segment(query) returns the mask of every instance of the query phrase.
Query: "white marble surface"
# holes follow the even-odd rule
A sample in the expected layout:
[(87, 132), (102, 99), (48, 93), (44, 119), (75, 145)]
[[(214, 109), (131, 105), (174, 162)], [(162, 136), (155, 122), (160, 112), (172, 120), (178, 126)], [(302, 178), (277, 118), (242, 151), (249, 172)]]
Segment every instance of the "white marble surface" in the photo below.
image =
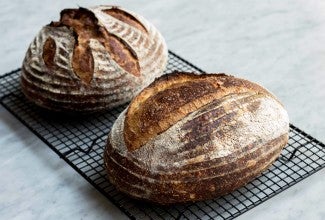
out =
[[(207, 71), (214, 72), (226, 72), (258, 82), (268, 88), (280, 98), (288, 110), (291, 122), (320, 140), (325, 141), (325, 2), (321, 0), (315, 1), (292, 0), (274, 1), (249, 0), (245, 1), (226, 0), (222, 1), (188, 1), (184, 0), (136, 1), (127, 0), (118, 4), (142, 14), (160, 29), (171, 49)], [(127, 219), (122, 213), (73, 170), (61, 160), (35, 136), (4, 109), (0, 106), (0, 219)], [(12, 0), (0, 2), (0, 25), (1, 29), (0, 42), (0, 73), (4, 73), (20, 66), (27, 47), (42, 25), (58, 18), (59, 10), (66, 7), (86, 6), (96, 4), (115, 3), (119, 1), (92, 1)], [(323, 170), (239, 217), (241, 219), (325, 219), (325, 171)]]

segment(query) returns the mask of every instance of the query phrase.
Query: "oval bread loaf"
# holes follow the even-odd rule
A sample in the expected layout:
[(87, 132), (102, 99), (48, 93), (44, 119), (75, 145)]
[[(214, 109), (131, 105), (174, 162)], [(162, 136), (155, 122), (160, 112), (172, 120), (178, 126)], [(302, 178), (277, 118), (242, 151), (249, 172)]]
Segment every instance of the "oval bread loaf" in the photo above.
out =
[(289, 122), (287, 113), (280, 102), (267, 90), (256, 84), (245, 80), (222, 74), (209, 74), (197, 75), (189, 73), (174, 73), (161, 77), (137, 95), (132, 101), (129, 106), (116, 120), (109, 135), (107, 146), (104, 155), (105, 164), (109, 179), (117, 188), (133, 197), (147, 200), (162, 204), (167, 204), (210, 199), (228, 193), (246, 184), (270, 166), (279, 155), (288, 140)]
[(75, 112), (92, 112), (114, 107), (130, 101), (132, 97), (156, 78), (163, 74), (167, 61), (168, 52), (164, 39), (155, 27), (142, 17), (128, 10), (114, 6), (98, 6), (93, 8), (65, 9), (61, 12), (60, 21), (53, 22), (43, 27), (29, 47), (23, 62), (21, 80), (22, 90), (26, 97), (40, 106), (54, 111)]

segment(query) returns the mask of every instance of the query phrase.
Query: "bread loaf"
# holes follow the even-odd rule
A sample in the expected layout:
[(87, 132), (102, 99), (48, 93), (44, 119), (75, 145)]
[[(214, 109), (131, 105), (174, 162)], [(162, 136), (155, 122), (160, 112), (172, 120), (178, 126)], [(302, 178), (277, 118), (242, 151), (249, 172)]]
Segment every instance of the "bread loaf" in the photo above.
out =
[(248, 183), (271, 165), (288, 141), (289, 122), (287, 113), (280, 102), (267, 90), (256, 84), (245, 80), (222, 74), (209, 74), (197, 75), (189, 73), (174, 73), (161, 77), (137, 95), (132, 101), (126, 110), (122, 112), (114, 124), (110, 133), (104, 155), (105, 164), (110, 182), (116, 186), (119, 190), (135, 198), (147, 200), (162, 204), (168, 204), (209, 199), (228, 193)]
[(21, 82), (23, 93), (32, 101), (42, 107), (56, 111), (73, 112), (92, 112), (114, 107), (130, 101), (132, 97), (156, 78), (162, 74), (167, 62), (168, 51), (164, 39), (154, 26), (139, 15), (119, 7), (111, 6), (98, 6), (92, 8), (66, 9), (62, 11), (60, 21), (53, 22), (43, 27), (29, 47), (23, 62)]

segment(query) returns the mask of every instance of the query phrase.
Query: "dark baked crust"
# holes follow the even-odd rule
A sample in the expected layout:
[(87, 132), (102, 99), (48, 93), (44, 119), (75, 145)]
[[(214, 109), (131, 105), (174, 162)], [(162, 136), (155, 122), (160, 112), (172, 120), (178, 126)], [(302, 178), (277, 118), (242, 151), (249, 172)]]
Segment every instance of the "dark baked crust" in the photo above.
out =
[[(59, 22), (53, 22), (49, 25), (55, 27), (65, 26), (72, 28), (75, 34), (76, 40), (73, 56), (72, 66), (77, 75), (86, 82), (89, 83), (92, 78), (93, 70), (93, 60), (89, 46), (89, 39), (96, 39), (105, 46), (106, 50), (110, 53), (113, 59), (122, 67), (135, 76), (140, 76), (140, 68), (138, 60), (135, 53), (132, 51), (122, 39), (109, 33), (103, 28), (98, 25), (98, 20), (92, 12), (84, 8), (80, 8), (78, 9), (64, 9), (61, 13), (61, 18)], [(114, 15), (120, 17), (121, 19), (127, 16), (120, 10), (114, 10)], [(123, 19), (127, 21), (127, 18)]]
[[(131, 158), (123, 157), (108, 143), (104, 153), (104, 160), (110, 182), (114, 184), (119, 190), (137, 199), (145, 200), (159, 204), (164, 205), (204, 200), (215, 198), (229, 193), (253, 180), (258, 175), (270, 167), (288, 141), (288, 135), (283, 135), (278, 138), (273, 140), (262, 146), (257, 145), (244, 147), (247, 149), (253, 147), (257, 149), (252, 153), (243, 152), (216, 160), (201, 164), (196, 164), (196, 168), (202, 169), (193, 172), (193, 167), (186, 166), (179, 170), (170, 170), (169, 174), (152, 173), (150, 170), (142, 169)], [(133, 185), (140, 185), (154, 193), (147, 197), (134, 196), (134, 193), (140, 195), (147, 195), (146, 190), (141, 190)], [(149, 177), (151, 181), (144, 179)], [(211, 175), (216, 176), (210, 178)], [(123, 167), (128, 169), (127, 171)]]
[(45, 65), (50, 69), (52, 69), (56, 68), (54, 59), (56, 50), (56, 44), (53, 38), (49, 37), (50, 38), (47, 38), (44, 44), (43, 49), (43, 54), (42, 54)]
[(135, 94), (150, 83), (156, 77), (162, 75), (167, 62), (168, 53), (166, 45), (160, 33), (148, 22), (139, 16), (122, 8), (110, 6), (97, 6), (92, 8), (66, 9), (62, 11), (60, 20), (43, 27), (30, 44), (23, 62), (21, 80), (22, 91), (29, 100), (44, 108), (56, 111), (70, 113), (82, 113), (97, 112), (118, 106), (129, 102)]
[(234, 93), (243, 93), (248, 92), (261, 93), (272, 96), (268, 91), (258, 85), (248, 81), (223, 74), (203, 74), (199, 75), (186, 73), (176, 73), (161, 77), (142, 91), (139, 95), (136, 96), (130, 104), (126, 115), (124, 139), (129, 150), (133, 150), (137, 149), (143, 145), (154, 136), (163, 132), (180, 119), (212, 101), (224, 96)]
[[(174, 73), (158, 79), (134, 98), (126, 111), (122, 113), (115, 123), (110, 133), (104, 154), (105, 166), (108, 172), (109, 179), (117, 188), (133, 197), (161, 204), (169, 204), (210, 199), (226, 194), (244, 185), (268, 168), (279, 155), (288, 140), (288, 121), (287, 114), (280, 103), (265, 89), (254, 83), (223, 74), (209, 74), (199, 75), (188, 73)], [(137, 141), (138, 137), (143, 139), (136, 148), (132, 148), (132, 141)], [(189, 107), (183, 109), (183, 106), (197, 102)], [(161, 107), (160, 112), (155, 109)], [(129, 136), (130, 131), (134, 133)]]

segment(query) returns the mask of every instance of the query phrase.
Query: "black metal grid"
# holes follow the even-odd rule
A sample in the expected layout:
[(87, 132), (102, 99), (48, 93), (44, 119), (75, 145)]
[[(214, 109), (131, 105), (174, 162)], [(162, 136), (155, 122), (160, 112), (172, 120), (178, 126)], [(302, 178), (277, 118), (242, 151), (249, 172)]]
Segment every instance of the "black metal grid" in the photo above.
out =
[[(232, 219), (272, 197), (321, 169), (325, 166), (325, 145), (291, 124), (290, 127), (290, 136), (288, 145), (283, 151), (279, 159), (270, 168), (257, 178), (245, 186), (221, 198), (171, 207), (164, 207), (133, 200), (116, 190), (107, 180), (102, 157), (107, 135), (117, 116), (126, 107), (122, 106), (104, 113), (74, 118), (62, 116), (44, 111), (31, 104), (25, 99), (20, 90), (19, 84), (20, 68), (0, 77), (0, 103), (53, 150), (64, 160), (131, 219)], [(169, 62), (166, 72), (168, 73), (174, 70), (204, 72), (173, 53), (169, 51)]]

